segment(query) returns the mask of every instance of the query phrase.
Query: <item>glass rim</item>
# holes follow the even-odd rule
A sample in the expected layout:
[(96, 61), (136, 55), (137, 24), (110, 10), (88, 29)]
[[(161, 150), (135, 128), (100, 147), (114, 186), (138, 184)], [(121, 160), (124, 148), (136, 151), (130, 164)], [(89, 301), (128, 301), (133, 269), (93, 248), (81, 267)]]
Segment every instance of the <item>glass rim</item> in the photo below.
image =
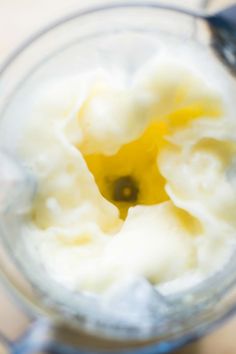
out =
[(5, 71), (14, 61), (20, 54), (32, 44), (39, 39), (49, 32), (64, 24), (74, 20), (74, 19), (100, 12), (118, 9), (127, 8), (147, 8), (157, 10), (161, 10), (174, 12), (177, 14), (189, 16), (194, 18), (201, 19), (204, 14), (203, 12), (195, 10), (187, 9), (183, 7), (173, 5), (165, 4), (153, 1), (141, 2), (137, 0), (130, 2), (117, 2), (110, 4), (103, 1), (101, 5), (91, 6), (87, 6), (83, 9), (72, 12), (53, 21), (51, 21), (46, 25), (42, 26), (38, 31), (36, 31), (17, 46), (7, 57), (0, 65), (0, 78)]

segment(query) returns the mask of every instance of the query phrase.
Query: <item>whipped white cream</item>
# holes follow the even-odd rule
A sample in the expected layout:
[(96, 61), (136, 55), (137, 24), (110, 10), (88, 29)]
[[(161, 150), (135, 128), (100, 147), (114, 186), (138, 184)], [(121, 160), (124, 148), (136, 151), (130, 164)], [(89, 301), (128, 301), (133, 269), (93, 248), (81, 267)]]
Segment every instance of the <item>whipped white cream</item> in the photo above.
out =
[[(21, 154), (38, 179), (38, 190), (24, 234), (24, 241), (27, 248), (37, 250), (37, 257), (51, 277), (68, 288), (100, 293), (110, 289), (114, 284), (132, 276), (143, 276), (157, 286), (190, 274), (202, 278), (222, 265), (230, 253), (232, 244), (235, 240), (236, 218), (236, 184), (235, 180), (236, 126), (231, 108), (226, 98), (229, 93), (218, 87), (191, 64), (164, 56), (146, 63), (131, 79), (102, 69), (72, 77), (67, 77), (46, 83), (33, 94), (27, 130), (21, 142)], [(108, 197), (110, 181), (118, 176), (134, 175), (138, 190), (135, 201), (131, 202), (128, 208), (124, 207), (124, 203)], [(152, 163), (147, 161), (150, 153)]]

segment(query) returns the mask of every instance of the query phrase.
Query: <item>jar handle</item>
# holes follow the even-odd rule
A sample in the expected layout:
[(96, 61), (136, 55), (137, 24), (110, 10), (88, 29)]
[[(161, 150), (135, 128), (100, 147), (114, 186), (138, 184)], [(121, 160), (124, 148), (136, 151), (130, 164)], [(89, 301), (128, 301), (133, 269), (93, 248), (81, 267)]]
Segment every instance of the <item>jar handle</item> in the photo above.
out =
[(9, 340), (4, 334), (0, 332), (0, 340), (1, 346), (5, 348), (5, 350), (6, 348), (8, 353), (10, 348), (11, 348), (12, 342), (12, 341)]
[(41, 352), (46, 353), (50, 352), (51, 342), (52, 336), (52, 332), (50, 324), (44, 320), (40, 319), (34, 321), (26, 331), (24, 334), (14, 341), (7, 338), (7, 336), (0, 332), (0, 343), (4, 348), (6, 353), (15, 354), (32, 354)]

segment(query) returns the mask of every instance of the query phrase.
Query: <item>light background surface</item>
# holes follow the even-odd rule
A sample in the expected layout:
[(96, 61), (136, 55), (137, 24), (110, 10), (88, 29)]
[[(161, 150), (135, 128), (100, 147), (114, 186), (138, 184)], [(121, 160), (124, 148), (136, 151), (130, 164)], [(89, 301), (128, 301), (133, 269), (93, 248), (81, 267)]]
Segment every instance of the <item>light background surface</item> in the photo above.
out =
[[(82, 6), (89, 6), (97, 4), (100, 0), (0, 0), (0, 64), (7, 56), (19, 43), (30, 35), (34, 31), (38, 29), (52, 20), (75, 10)], [(236, 318), (233, 318), (221, 327), (200, 341), (181, 350), (177, 354), (236, 354)], [(0, 285), (0, 330), (4, 331), (9, 337), (15, 338), (23, 333), (28, 324), (27, 316), (20, 311), (11, 299), (9, 295), (4, 288)], [(205, 1), (203, 0), (162, 0), (162, 2), (170, 2), (178, 4), (182, 6), (197, 7)], [(214, 9), (236, 2), (229, 0), (212, 0), (209, 8)], [(5, 349), (0, 347), (0, 354), (5, 353)]]

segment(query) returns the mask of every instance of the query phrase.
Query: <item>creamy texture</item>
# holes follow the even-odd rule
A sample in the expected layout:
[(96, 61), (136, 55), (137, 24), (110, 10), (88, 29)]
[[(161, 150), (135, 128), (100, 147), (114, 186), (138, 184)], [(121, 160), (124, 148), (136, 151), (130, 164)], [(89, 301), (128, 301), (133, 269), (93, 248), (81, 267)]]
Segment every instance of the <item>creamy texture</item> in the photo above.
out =
[[(99, 70), (71, 78), (66, 78), (45, 84), (34, 95), (27, 132), (22, 143), (22, 153), (25, 160), (38, 178), (38, 189), (24, 236), (27, 247), (37, 249), (37, 255), (51, 277), (70, 289), (82, 290), (100, 293), (109, 289), (116, 283), (130, 276), (143, 276), (156, 286), (192, 274), (201, 278), (221, 266), (230, 252), (236, 226), (236, 190), (234, 168), (236, 152), (235, 137), (235, 124), (227, 110), (226, 104), (221, 92), (192, 68), (170, 60), (160, 58), (147, 64), (136, 73), (132, 79), (103, 70)], [(114, 191), (117, 186), (122, 189), (124, 201), (117, 197)], [(124, 177), (121, 185), (116, 184)]]

